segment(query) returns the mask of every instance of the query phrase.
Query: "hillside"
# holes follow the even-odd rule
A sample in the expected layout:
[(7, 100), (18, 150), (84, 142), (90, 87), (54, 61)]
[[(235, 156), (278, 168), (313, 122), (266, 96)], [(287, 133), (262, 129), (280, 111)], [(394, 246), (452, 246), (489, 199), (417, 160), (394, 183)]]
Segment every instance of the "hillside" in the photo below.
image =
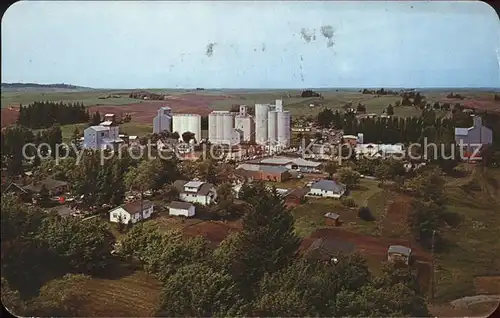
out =
[(1, 90), (4, 91), (21, 92), (52, 91), (73, 91), (92, 90), (92, 88), (85, 87), (68, 84), (60, 83), (62, 84), (49, 84), (27, 83), (1, 83)]

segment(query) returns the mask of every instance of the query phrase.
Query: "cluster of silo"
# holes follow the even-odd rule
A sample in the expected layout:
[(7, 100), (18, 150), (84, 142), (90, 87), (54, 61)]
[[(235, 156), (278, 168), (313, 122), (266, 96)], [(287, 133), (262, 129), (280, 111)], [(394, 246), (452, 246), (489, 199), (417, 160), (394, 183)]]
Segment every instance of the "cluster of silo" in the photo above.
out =
[(201, 138), (201, 116), (197, 114), (173, 114), (172, 119), (172, 131), (177, 132), (182, 139), (182, 134), (186, 132), (190, 132), (194, 134), (196, 141), (200, 142)]
[(153, 122), (153, 133), (160, 133), (164, 131), (171, 131), (172, 112), (171, 108), (167, 106), (162, 106), (158, 111), (156, 116), (154, 117)]
[(209, 141), (214, 144), (231, 144), (231, 141), (234, 129), (235, 122), (235, 118), (233, 114), (228, 111), (214, 111), (209, 114), (208, 120), (209, 130)]
[(283, 148), (289, 147), (290, 143), (290, 118), (291, 120), (290, 112), (283, 110), (282, 100), (276, 100), (276, 105), (264, 104), (256, 104), (255, 109), (255, 113), (256, 129), (255, 133), (256, 137), (256, 142), (259, 144), (265, 144), (282, 147)]

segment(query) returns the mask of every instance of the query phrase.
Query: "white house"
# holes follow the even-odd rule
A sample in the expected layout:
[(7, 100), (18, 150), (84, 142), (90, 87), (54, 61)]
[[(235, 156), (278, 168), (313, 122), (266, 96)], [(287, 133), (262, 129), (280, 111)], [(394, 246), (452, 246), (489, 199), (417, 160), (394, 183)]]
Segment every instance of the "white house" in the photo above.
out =
[(493, 136), (492, 131), (490, 128), (483, 126), (482, 122), (482, 118), (478, 116), (474, 116), (473, 121), (473, 126), (468, 128), (455, 128), (455, 139), (456, 143), (465, 147), (467, 151), (473, 151), (477, 147), (484, 145), (490, 145), (493, 141)]
[(397, 158), (401, 158), (405, 156), (405, 151), (403, 145), (397, 144), (391, 145), (393, 144), (376, 144), (370, 143), (368, 144), (357, 144), (355, 149), (357, 157), (363, 156), (366, 157), (383, 158), (383, 159), (392, 157), (393, 156)]
[(83, 148), (92, 149), (103, 149), (111, 147), (114, 148), (116, 145), (125, 142), (120, 137), (118, 125), (115, 120), (114, 115), (110, 114), (106, 114), (106, 120), (98, 125), (89, 127), (84, 130), (83, 144)]
[(195, 207), (193, 204), (185, 202), (173, 201), (172, 201), (168, 207), (169, 209), (169, 215), (176, 216), (180, 216), (191, 217), (195, 215)]
[(323, 179), (312, 184), (309, 191), (308, 195), (315, 196), (329, 197), (336, 198), (340, 198), (346, 191), (346, 187), (344, 184), (338, 183), (332, 180)]
[(142, 214), (141, 211), (141, 201), (137, 201), (126, 204), (115, 208), (109, 211), (110, 215), (110, 222), (118, 223), (119, 222), (126, 224), (132, 223), (133, 224), (141, 220), (150, 218), (153, 212), (154, 204), (148, 200), (144, 200), (142, 204)]
[(216, 189), (213, 184), (196, 180), (189, 181), (177, 180), (173, 184), (179, 193), (179, 199), (185, 202), (198, 203), (204, 205), (208, 205), (216, 200), (217, 196)]

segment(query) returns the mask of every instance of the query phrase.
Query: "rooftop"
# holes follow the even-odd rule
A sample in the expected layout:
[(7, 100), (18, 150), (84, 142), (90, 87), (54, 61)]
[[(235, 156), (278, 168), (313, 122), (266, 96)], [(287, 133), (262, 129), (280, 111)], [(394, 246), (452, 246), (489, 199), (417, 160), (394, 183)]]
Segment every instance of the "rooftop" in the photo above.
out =
[(198, 181), (191, 181), (187, 182), (184, 186), (185, 187), (195, 188), (197, 189), (202, 185), (203, 185), (204, 182)]
[(468, 134), (469, 128), (455, 128), (455, 135), (463, 136), (467, 136)]
[(177, 201), (173, 201), (169, 204), (169, 208), (178, 209), (188, 209), (192, 207), (193, 205), (193, 204), (185, 202)]
[(341, 216), (335, 213), (329, 212), (324, 215), (326, 218), (333, 219), (339, 219), (340, 217)]
[(411, 253), (411, 249), (407, 247), (399, 245), (391, 245), (388, 249), (388, 253), (392, 253), (401, 254), (407, 256), (409, 256)]
[(111, 121), (105, 121), (99, 124), (102, 126), (109, 126), (113, 125), (113, 122)]
[(108, 131), (109, 129), (109, 128), (104, 126), (99, 125), (88, 127), (91, 128), (96, 131)]
[(316, 182), (312, 184), (311, 189), (316, 189), (328, 191), (333, 191), (334, 193), (338, 193), (344, 191), (346, 187), (344, 184), (338, 183), (333, 180), (329, 180), (323, 179), (321, 180)]
[(60, 187), (67, 186), (68, 184), (67, 182), (53, 179), (46, 179), (34, 184), (28, 185), (23, 187), (24, 191), (25, 190), (36, 192), (40, 192), (44, 185), (47, 190), (51, 190)]
[[(131, 202), (120, 206), (113, 209), (110, 212), (115, 210), (121, 207), (123, 209), (131, 214), (135, 214), (140, 212), (141, 208), (141, 201), (139, 200), (137, 201)], [(143, 200), (143, 210), (149, 209), (153, 204), (151, 201), (147, 200)]]

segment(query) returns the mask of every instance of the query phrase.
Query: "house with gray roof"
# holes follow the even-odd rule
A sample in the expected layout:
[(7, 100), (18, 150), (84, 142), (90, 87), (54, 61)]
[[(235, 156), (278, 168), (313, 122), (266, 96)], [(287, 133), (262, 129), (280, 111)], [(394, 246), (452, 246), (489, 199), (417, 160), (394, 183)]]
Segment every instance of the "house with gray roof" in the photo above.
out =
[(463, 147), (466, 152), (473, 152), (479, 147), (492, 144), (493, 140), (493, 136), (492, 131), (490, 128), (483, 126), (482, 122), (482, 118), (478, 116), (473, 116), (473, 126), (468, 128), (461, 128), (459, 127), (455, 128), (455, 140), (457, 144)]
[(308, 195), (315, 196), (325, 197), (338, 198), (342, 197), (346, 191), (346, 185), (337, 182), (333, 180), (322, 179), (312, 184), (309, 191)]
[(179, 199), (182, 201), (192, 203), (198, 203), (204, 205), (208, 205), (216, 200), (217, 196), (216, 189), (214, 185), (210, 183), (197, 180), (186, 181), (182, 180), (176, 180), (173, 185), (179, 193)]
[(404, 246), (398, 245), (390, 245), (388, 249), (387, 256), (388, 254), (388, 261), (391, 262), (402, 262), (408, 265), (410, 261), (411, 255), (412, 250), (409, 248)]

